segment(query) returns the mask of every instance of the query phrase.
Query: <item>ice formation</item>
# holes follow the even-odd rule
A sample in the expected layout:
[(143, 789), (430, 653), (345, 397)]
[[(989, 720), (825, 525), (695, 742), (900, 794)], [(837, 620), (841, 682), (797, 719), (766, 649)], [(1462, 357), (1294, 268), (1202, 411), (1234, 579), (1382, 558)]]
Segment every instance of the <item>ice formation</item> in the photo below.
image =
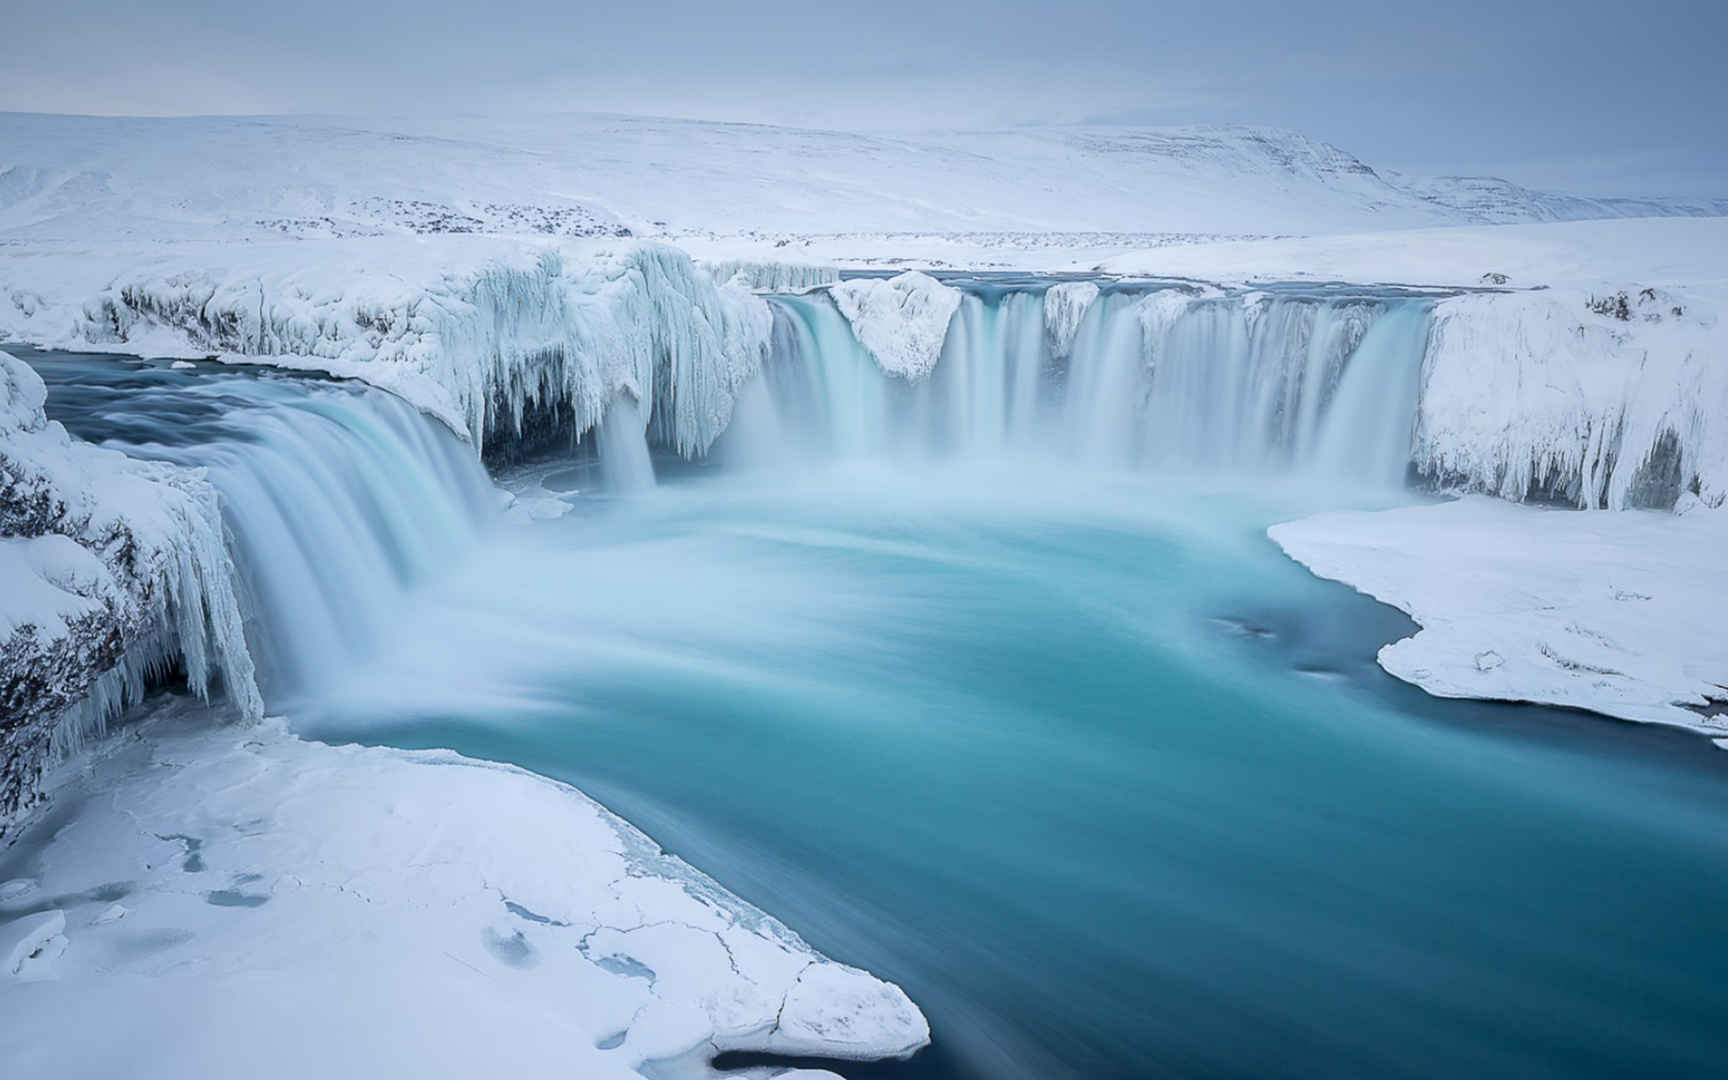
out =
[[(11, 854), (28, 865), (34, 890), (0, 900), (0, 1056), (19, 1074), (178, 1077), (234, 1070), (271, 1078), (400, 1071), (405, 1061), (451, 1075), (573, 1075), (595, 1080), (638, 1080), (657, 1066), (692, 1077), (718, 1076), (706, 1063), (724, 1049), (853, 1060), (908, 1056), (930, 1039), (926, 1020), (898, 987), (818, 954), (788, 928), (727, 891), (576, 790), (520, 770), (443, 753), (328, 746), (297, 740), (271, 721), (239, 733), (203, 725), (172, 704), (142, 726), (149, 738), (115, 745), (70, 783), (69, 798), (95, 792), (76, 817), (25, 833)], [(107, 1017), (102, 1039), (79, 1034), (89, 1014)], [(114, 917), (115, 882), (125, 882), (123, 915)]]
[(1271, 528), (1268, 533), (1288, 554), (1321, 576), (1343, 582), (1408, 613), (1422, 628), (1418, 634), (1381, 648), (1378, 660), (1387, 671), (1436, 695), (1534, 702), (1585, 709), (1629, 720), (1674, 725), (1706, 733), (1728, 745), (1728, 647), (1719, 629), (1724, 552), (1728, 552), (1728, 515), (1709, 513), (1678, 515), (1651, 512), (1595, 513), (1518, 506), (1478, 495), (1447, 503), (1386, 511), (1325, 514)]
[(1083, 319), (1100, 294), (1099, 285), (1090, 281), (1060, 282), (1050, 287), (1045, 294), (1044, 321), (1051, 354), (1057, 358), (1067, 358)]
[(856, 278), (840, 282), (827, 291), (850, 325), (858, 341), (888, 374), (915, 381), (924, 378), (936, 367), (953, 317), (960, 305), (962, 293), (921, 272), (909, 271), (888, 279)]
[(574, 435), (594, 428), (615, 396), (627, 392), (651, 409), (657, 432), (682, 454), (702, 453), (730, 418), (734, 391), (755, 372), (767, 343), (771, 317), (764, 302), (739, 286), (718, 287), (683, 254), (663, 245), (579, 246), (447, 237), (441, 247), (389, 249), (394, 240), (358, 245), (330, 242), (310, 254), (301, 247), (260, 247), (214, 264), (174, 255), (154, 258), (59, 305), (14, 304), (18, 335), (48, 342), (84, 342), (131, 351), (206, 354), (308, 367), (365, 379), (409, 398), (449, 422), (483, 448), (506, 447), (547, 425)]
[(0, 596), (0, 702), (5, 705), (0, 737), (0, 827), (34, 798), (43, 768), (74, 749), (141, 696), (148, 675), (178, 666), (195, 692), (205, 696), (219, 680), (247, 719), (262, 715), (215, 491), (200, 473), (163, 463), (145, 462), (77, 441), (43, 415), (45, 387), (34, 371), (11, 355), (0, 351), (0, 574), (7, 586)]
[(782, 293), (806, 291), (810, 289), (839, 282), (843, 275), (837, 267), (801, 263), (739, 259), (724, 259), (700, 263), (716, 283), (758, 291)]
[(1728, 336), (1714, 318), (1689, 312), (1687, 304), (1654, 287), (1596, 297), (1596, 303), (1572, 293), (1475, 294), (1440, 303), (1425, 367), (1412, 460), (1421, 472), (1439, 482), (1519, 500), (1538, 495), (1583, 507), (1673, 506), (1682, 495), (1719, 508), (1728, 497)]

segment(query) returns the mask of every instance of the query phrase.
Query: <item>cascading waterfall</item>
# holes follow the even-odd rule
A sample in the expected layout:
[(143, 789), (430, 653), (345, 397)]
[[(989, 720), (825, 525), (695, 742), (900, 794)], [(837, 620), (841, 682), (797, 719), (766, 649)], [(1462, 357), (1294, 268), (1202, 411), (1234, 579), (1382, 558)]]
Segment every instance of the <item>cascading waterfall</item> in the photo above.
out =
[(1348, 482), (1398, 484), (1405, 474), (1433, 300), (1395, 295), (1220, 294), (1175, 287), (1107, 290), (1089, 305), (1064, 356), (1053, 353), (1043, 293), (1035, 289), (976, 289), (965, 293), (950, 323), (939, 360), (929, 376), (914, 381), (886, 374), (822, 293), (774, 298), (775, 324), (768, 361), (743, 393), (726, 440), (730, 460), (802, 460), (810, 457), (1055, 455), (1095, 467), (1263, 470), (1297, 470)]
[(102, 364), (63, 372), (44, 369), (55, 395), (56, 411), (70, 429), (136, 456), (203, 468), (219, 494), (239, 583), (247, 642), (269, 698), (299, 693), (363, 658), (388, 632), (391, 620), (401, 612), (404, 591), (447, 565), (473, 544), (496, 503), (493, 490), (472, 450), (409, 404), (381, 391), (344, 384), (226, 373), (191, 376)]

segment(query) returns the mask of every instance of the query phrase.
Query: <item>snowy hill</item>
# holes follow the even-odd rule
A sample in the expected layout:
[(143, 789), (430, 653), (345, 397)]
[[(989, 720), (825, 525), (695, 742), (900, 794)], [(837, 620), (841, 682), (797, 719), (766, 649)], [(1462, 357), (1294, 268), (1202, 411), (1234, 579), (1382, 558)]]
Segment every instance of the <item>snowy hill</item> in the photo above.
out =
[(473, 118), (388, 123), (332, 118), (114, 118), (0, 114), (0, 242), (304, 238), (458, 232), (584, 236), (618, 235), (786, 237), (894, 233), (1291, 234), (1660, 214), (1723, 213), (1728, 202), (1586, 199), (1533, 192), (1502, 180), (1414, 180), (1385, 175), (1343, 150), (1291, 132), (1245, 127), (1050, 127), (898, 137), (766, 126), (585, 114)]
[(1387, 178), (1409, 192), (1436, 205), (1464, 213), (1483, 223), (1506, 224), (1594, 220), (1633, 217), (1687, 217), (1728, 215), (1728, 199), (1684, 199), (1637, 197), (1591, 197), (1536, 191), (1498, 177), (1460, 176), (1433, 178), (1406, 177), (1393, 173)]

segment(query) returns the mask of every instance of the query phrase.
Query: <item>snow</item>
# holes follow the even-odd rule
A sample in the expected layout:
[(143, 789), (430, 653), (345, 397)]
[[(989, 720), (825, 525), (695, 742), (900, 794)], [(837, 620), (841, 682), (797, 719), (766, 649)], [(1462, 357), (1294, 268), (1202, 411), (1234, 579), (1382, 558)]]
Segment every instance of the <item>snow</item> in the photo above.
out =
[(243, 632), (232, 567), (215, 491), (199, 472), (161, 463), (140, 461), (74, 440), (42, 411), (46, 388), (34, 371), (8, 353), (0, 352), (0, 585), (0, 684), (18, 688), (0, 730), (0, 830), (34, 797), (40, 770), (57, 756), (71, 752), (142, 694), (147, 673), (180, 663), (195, 694), (207, 695), (218, 679), (248, 719), (263, 713)]
[[(1069, 234), (1063, 246), (1086, 246), (1084, 234), (1305, 234), (1558, 219), (1577, 215), (1728, 212), (1721, 200), (1580, 199), (1533, 191), (1494, 178), (1407, 178), (1376, 170), (1349, 152), (1295, 132), (1249, 126), (1047, 126), (891, 135), (614, 115), (518, 112), (495, 116), (114, 118), (0, 114), (0, 239), (28, 242), (300, 238), (305, 240), (456, 233), (605, 237), (626, 229), (683, 243), (725, 239), (749, 244), (756, 259), (783, 255), (807, 238), (846, 236)], [(1126, 239), (1117, 251), (1147, 244)]]
[(0, 979), (37, 977), (40, 969), (49, 966), (65, 948), (64, 932), (66, 924), (64, 913), (58, 908), (22, 916), (0, 926)]
[[(1706, 506), (1721, 507), (1728, 491), (1728, 328), (1728, 217), (1434, 230), (1188, 247), (1121, 257), (1103, 264), (1112, 272), (1188, 276), (1236, 284), (1273, 281), (1341, 281), (1469, 288), (1468, 292), (1438, 301), (1426, 357), (1411, 462), (1439, 484), (1520, 499), (1535, 495), (1585, 507), (1666, 506), (1688, 491)], [(1496, 274), (1508, 288), (1481, 289)]]
[(1426, 360), (1412, 457), (1420, 471), (1441, 481), (1520, 500), (1541, 489), (1582, 507), (1670, 506), (1687, 491), (1711, 507), (1722, 507), (1728, 497), (1728, 328), (1700, 300), (1651, 287), (1613, 294), (1615, 303), (1626, 297), (1625, 318), (1591, 310), (1590, 299), (1564, 292), (1469, 295), (1438, 305)]
[[(929, 1041), (925, 1019), (897, 987), (819, 955), (788, 929), (722, 888), (574, 789), (517, 769), (441, 753), (326, 746), (295, 739), (274, 722), (236, 731), (171, 705), (69, 782), (69, 803), (95, 792), (75, 816), (26, 834), (7, 856), (28, 865), (57, 910), (45, 925), (27, 896), (0, 903), (0, 931), (13, 956), (59, 934), (66, 943), (49, 979), (26, 984), (0, 975), (0, 1058), (22, 1075), (214, 1075), (561, 1075), (638, 1080), (645, 1062), (707, 1059), (724, 1048), (853, 1060), (905, 1056)], [(103, 1038), (88, 1038), (88, 1017), (103, 1016)]]
[(1316, 281), (1468, 287), (1483, 286), (1485, 274), (1504, 274), (1515, 289), (1551, 288), (1586, 292), (1640, 281), (1644, 285), (1714, 287), (1728, 281), (1728, 217), (1688, 219), (1646, 219), (1507, 226), (1419, 229), (1248, 241), (1189, 244), (1125, 254), (1104, 261), (1098, 268), (1106, 274), (1177, 276), (1220, 282)]
[(1728, 639), (1721, 631), (1724, 570), (1728, 563), (1728, 514), (1568, 511), (1515, 505), (1480, 496), (1439, 504), (1384, 511), (1325, 514), (1272, 527), (1268, 533), (1289, 555), (1322, 577), (1340, 581), (1409, 614), (1423, 629), (1380, 650), (1378, 661), (1389, 673), (1439, 696), (1532, 702), (1585, 709), (1628, 720), (1673, 725), (1728, 739)]
[(950, 322), (961, 301), (962, 293), (919, 271), (907, 271), (890, 279), (854, 278), (829, 287), (828, 293), (850, 325), (856, 338), (872, 355), (885, 373), (916, 381), (930, 374), (940, 358)]
[(668, 426), (669, 440), (686, 455), (705, 451), (729, 421), (735, 391), (754, 373), (766, 350), (773, 319), (765, 302), (740, 285), (717, 286), (682, 253), (663, 244), (445, 236), (240, 245), (168, 244), (118, 251), (73, 247), (0, 258), (0, 341), (9, 336), (51, 346), (91, 347), (151, 355), (206, 356), (312, 369), (366, 380), (412, 401), (484, 447), (520, 434), (532, 409), (566, 408), (577, 432), (592, 428), (620, 392), (654, 404)]
[(1083, 319), (1100, 293), (1098, 285), (1091, 281), (1059, 282), (1045, 293), (1044, 319), (1051, 355), (1056, 358), (1063, 358), (1069, 355)]

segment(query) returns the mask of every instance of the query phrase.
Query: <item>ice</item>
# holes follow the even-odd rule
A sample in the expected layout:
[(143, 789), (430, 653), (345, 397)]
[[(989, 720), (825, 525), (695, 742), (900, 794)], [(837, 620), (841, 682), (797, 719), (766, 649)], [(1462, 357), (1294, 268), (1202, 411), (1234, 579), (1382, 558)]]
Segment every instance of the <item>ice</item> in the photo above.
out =
[(1452, 299), (1439, 306), (1425, 370), (1413, 459), (1419, 469), (1441, 481), (1518, 500), (1539, 492), (1585, 507), (1670, 506), (1687, 491), (1710, 507), (1721, 507), (1728, 496), (1728, 334), (1716, 318), (1649, 287), (1631, 292), (1624, 318), (1591, 310), (1587, 297), (1553, 293), (1481, 294)]
[[(726, 891), (572, 788), (511, 767), (479, 763), (450, 753), (325, 746), (295, 739), (272, 721), (241, 733), (211, 727), (193, 712), (169, 708), (71, 782), (68, 799), (99, 791), (74, 817), (23, 836), (18, 849), (38, 867), (43, 891), (69, 898), (116, 879), (130, 882), (122, 920), (101, 900), (68, 905), (51, 926), (30, 925), (29, 949), (69, 925), (74, 942), (58, 962), (57, 981), (0, 987), (0, 1057), (21, 1074), (180, 1076), (236, 1069), (261, 1078), (350, 1073), (359, 1066), (398, 1071), (409, 1061), (441, 1073), (583, 1076), (639, 1080), (643, 1065), (695, 1051), (704, 1062), (723, 1048), (855, 1059), (904, 1056), (928, 1042), (925, 1020), (896, 987), (816, 954), (792, 931)], [(103, 1039), (78, 1038), (82, 1017), (109, 1017)], [(189, 869), (184, 853), (195, 840), (200, 864)], [(181, 1021), (191, 1007), (201, 1020), (190, 1028)]]
[(827, 291), (848, 322), (857, 339), (887, 374), (915, 381), (928, 376), (938, 363), (952, 318), (961, 305), (961, 293), (920, 272), (909, 271), (888, 279), (854, 278), (832, 286)]
[(252, 659), (244, 637), (233, 571), (215, 491), (200, 473), (164, 463), (136, 461), (120, 453), (78, 442), (42, 414), (45, 388), (35, 372), (11, 355), (0, 351), (0, 544), (0, 630), (6, 634), (0, 672), (10, 684), (28, 688), (0, 728), (0, 743), (8, 768), (0, 780), (0, 829), (34, 797), (41, 771), (57, 757), (74, 752), (143, 693), (147, 674), (179, 663), (193, 692), (205, 696), (219, 679), (244, 718), (263, 715)]
[(1273, 527), (1268, 533), (1287, 553), (1322, 577), (1338, 580), (1408, 613), (1423, 629), (1380, 650), (1379, 664), (1392, 674), (1439, 696), (1536, 702), (1585, 709), (1629, 720), (1674, 725), (1721, 737), (1728, 733), (1728, 643), (1720, 631), (1724, 553), (1728, 551), (1728, 515), (1569, 511), (1528, 507), (1476, 496), (1442, 504), (1385, 511), (1326, 514)]

